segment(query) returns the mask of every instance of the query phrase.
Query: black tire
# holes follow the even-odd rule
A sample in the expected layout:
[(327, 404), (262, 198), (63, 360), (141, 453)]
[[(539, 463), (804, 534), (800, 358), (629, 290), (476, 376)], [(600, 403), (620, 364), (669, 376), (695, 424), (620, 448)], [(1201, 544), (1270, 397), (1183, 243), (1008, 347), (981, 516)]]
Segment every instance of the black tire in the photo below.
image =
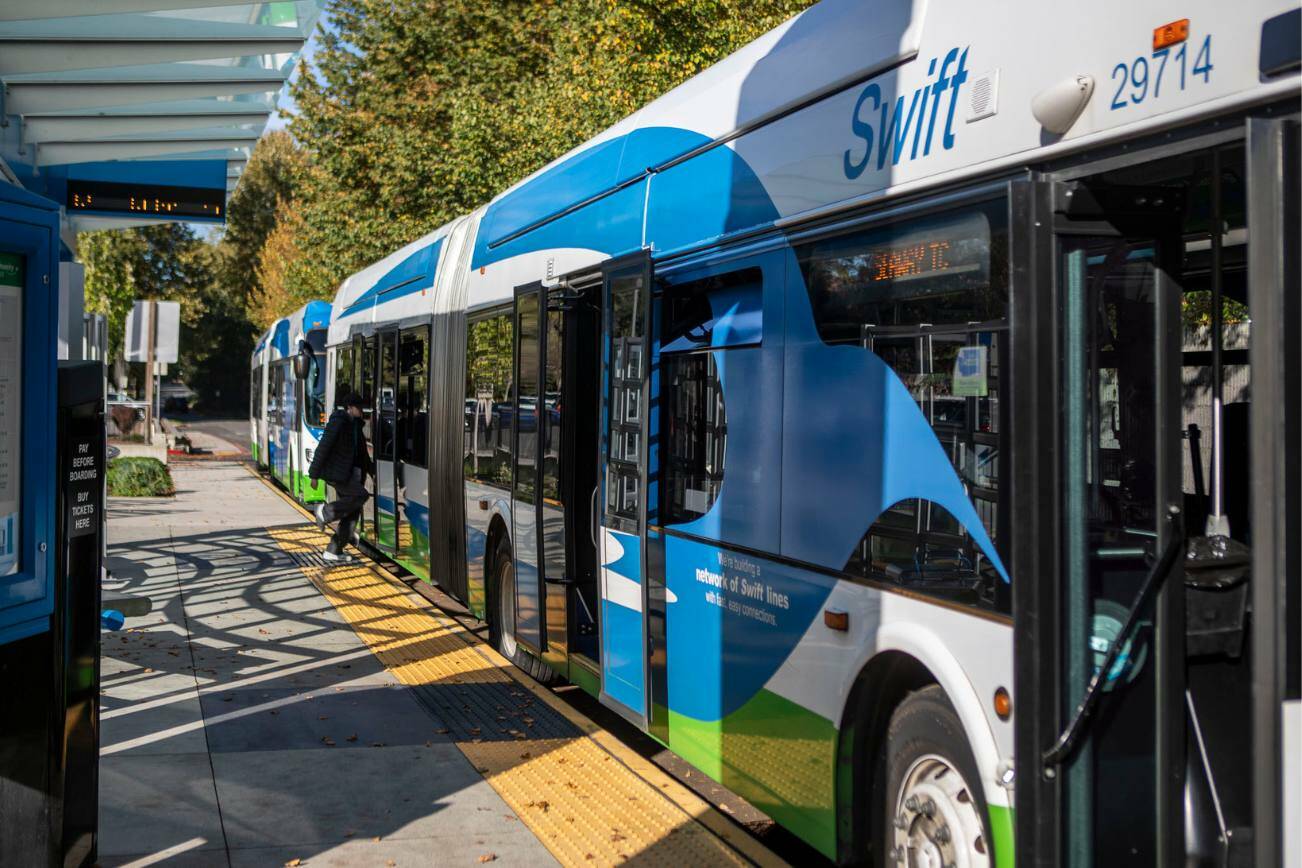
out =
[(489, 626), (490, 640), (494, 647), (514, 665), (542, 684), (549, 685), (558, 680), (556, 673), (541, 660), (534, 656), (514, 641), (511, 630), (505, 622), (505, 613), (512, 608), (508, 601), (504, 606), (504, 588), (514, 589), (514, 560), (509, 542), (503, 537), (498, 544), (492, 561), (490, 586), (492, 595)]
[[(944, 691), (936, 684), (911, 693), (894, 711), (877, 760), (872, 803), (873, 862), (881, 867), (907, 864), (900, 851), (911, 847), (932, 850), (944, 865), (978, 866), (995, 864), (988, 811), (976, 762), (960, 721)], [(932, 793), (939, 794), (942, 804), (938, 805)]]

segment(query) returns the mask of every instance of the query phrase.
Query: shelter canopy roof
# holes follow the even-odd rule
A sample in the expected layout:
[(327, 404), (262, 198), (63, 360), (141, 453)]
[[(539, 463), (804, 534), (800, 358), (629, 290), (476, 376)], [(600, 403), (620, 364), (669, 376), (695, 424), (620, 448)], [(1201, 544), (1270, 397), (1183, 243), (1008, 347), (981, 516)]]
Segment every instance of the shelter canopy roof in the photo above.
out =
[[(172, 219), (221, 221), (226, 195), (236, 188), (252, 147), (261, 134), (320, 11), (318, 0), (252, 3), (233, 0), (6, 0), (0, 7), (0, 178), (66, 205), (69, 229), (103, 228)], [(199, 198), (208, 203), (203, 214), (195, 214)]]

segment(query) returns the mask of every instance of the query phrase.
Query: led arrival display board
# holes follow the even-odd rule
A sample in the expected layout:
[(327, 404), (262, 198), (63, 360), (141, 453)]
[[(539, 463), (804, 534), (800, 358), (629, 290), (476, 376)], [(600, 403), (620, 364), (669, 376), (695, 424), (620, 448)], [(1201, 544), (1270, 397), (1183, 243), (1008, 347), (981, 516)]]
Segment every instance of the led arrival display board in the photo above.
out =
[(66, 205), (69, 212), (86, 211), (157, 216), (219, 218), (224, 217), (225, 189), (202, 188), (79, 180), (70, 179), (68, 183)]

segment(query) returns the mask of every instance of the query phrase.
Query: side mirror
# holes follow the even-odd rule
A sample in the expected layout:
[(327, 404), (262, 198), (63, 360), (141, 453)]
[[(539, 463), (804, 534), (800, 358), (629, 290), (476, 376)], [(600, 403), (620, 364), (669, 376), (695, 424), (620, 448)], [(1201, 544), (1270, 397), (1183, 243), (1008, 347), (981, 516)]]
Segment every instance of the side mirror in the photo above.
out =
[(298, 352), (293, 361), (294, 372), (297, 379), (302, 380), (306, 380), (310, 374), (312, 366), (315, 362), (315, 355), (311, 346), (305, 341), (300, 341), (299, 344)]

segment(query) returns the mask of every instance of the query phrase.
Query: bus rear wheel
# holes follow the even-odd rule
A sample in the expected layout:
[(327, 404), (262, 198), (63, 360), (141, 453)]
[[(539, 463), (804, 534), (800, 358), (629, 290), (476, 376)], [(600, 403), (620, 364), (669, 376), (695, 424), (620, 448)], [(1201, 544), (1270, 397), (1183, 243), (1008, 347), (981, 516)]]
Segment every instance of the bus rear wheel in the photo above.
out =
[(923, 866), (939, 868), (986, 868), (994, 863), (987, 812), (975, 760), (956, 712), (939, 686), (933, 685), (910, 694), (893, 713), (878, 766), (873, 832), (880, 866)]
[(556, 675), (550, 667), (521, 647), (515, 637), (515, 578), (514, 561), (510, 544), (506, 539), (502, 539), (497, 546), (493, 571), (494, 603), (491, 610), (490, 639), (494, 647), (510, 662), (544, 685), (556, 681)]

